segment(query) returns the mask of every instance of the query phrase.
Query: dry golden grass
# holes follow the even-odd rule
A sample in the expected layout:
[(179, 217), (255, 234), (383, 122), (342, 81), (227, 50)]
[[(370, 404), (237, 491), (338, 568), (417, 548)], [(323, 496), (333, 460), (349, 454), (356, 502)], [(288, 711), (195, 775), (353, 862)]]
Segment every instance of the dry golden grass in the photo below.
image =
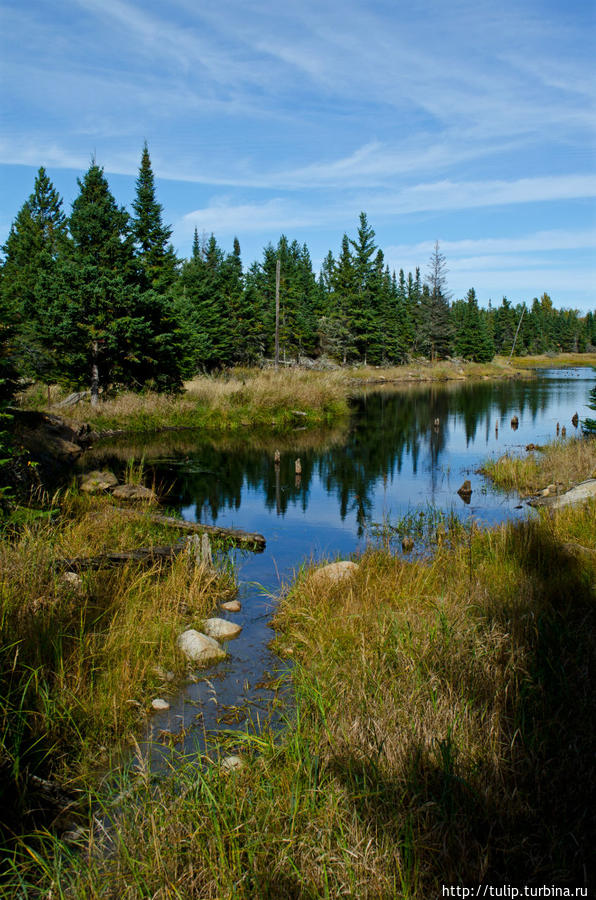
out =
[(576, 483), (591, 477), (596, 477), (596, 437), (584, 437), (565, 440), (558, 440), (542, 448), (540, 452), (536, 451), (530, 452), (524, 457), (505, 455), (494, 461), (486, 462), (481, 470), (498, 486), (507, 490), (514, 490), (523, 495), (534, 493), (552, 483), (556, 484), (563, 490)]
[(569, 366), (596, 366), (596, 353), (562, 353), (554, 355), (546, 354), (527, 356), (516, 356), (512, 358), (512, 363), (515, 367), (528, 368), (526, 367), (557, 368)]

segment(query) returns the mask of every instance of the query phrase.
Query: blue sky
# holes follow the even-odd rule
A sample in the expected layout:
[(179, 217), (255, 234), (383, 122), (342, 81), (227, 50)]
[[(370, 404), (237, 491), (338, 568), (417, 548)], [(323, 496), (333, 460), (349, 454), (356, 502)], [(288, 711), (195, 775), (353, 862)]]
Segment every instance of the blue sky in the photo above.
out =
[(570, 0), (388, 2), (384, 0), (289, 0), (286, 4), (232, 0), (144, 0), (1, 0), (2, 127), (0, 138), (0, 241), (4, 241), (16, 213), (32, 189), (37, 168), (44, 164), (69, 210), (93, 153), (104, 168), (117, 202), (130, 206), (144, 139), (148, 142), (166, 223), (173, 225), (173, 242), (180, 255), (189, 255), (193, 229), (215, 234), (223, 249), (231, 249), (234, 234), (239, 237), (245, 266), (261, 256), (263, 246), (283, 234), (308, 244), (316, 268), (329, 249), (338, 252), (343, 232), (354, 235), (360, 210), (366, 211), (391, 268), (425, 269), (436, 239), (447, 259), (449, 287), (455, 298), (474, 285), (482, 303), (506, 296), (517, 302), (549, 291), (556, 305), (587, 310), (596, 307), (596, 225), (595, 4)]

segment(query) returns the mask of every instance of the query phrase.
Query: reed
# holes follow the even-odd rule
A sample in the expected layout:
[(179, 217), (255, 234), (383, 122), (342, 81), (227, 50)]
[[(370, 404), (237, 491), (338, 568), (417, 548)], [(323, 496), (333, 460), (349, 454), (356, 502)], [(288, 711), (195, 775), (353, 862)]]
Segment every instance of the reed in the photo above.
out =
[(580, 437), (566, 440), (557, 440), (523, 457), (507, 454), (497, 459), (485, 462), (482, 467), (482, 472), (498, 486), (506, 490), (513, 490), (523, 495), (534, 493), (550, 484), (554, 483), (564, 490), (573, 484), (591, 477), (596, 477), (596, 437)]

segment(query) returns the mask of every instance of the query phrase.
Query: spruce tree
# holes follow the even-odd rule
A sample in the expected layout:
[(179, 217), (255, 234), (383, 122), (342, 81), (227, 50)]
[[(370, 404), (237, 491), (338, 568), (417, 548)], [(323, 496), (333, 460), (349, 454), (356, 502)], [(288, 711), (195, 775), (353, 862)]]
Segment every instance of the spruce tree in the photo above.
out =
[(141, 289), (151, 289), (163, 293), (173, 286), (176, 276), (177, 261), (174, 250), (170, 243), (171, 229), (162, 223), (162, 206), (156, 200), (154, 177), (148, 148), (146, 142), (143, 149), (138, 177), (136, 183), (136, 195), (133, 204), (134, 215), (130, 224), (140, 270)]
[(436, 242), (430, 259), (426, 286), (427, 290), (422, 293), (420, 323), (423, 348), (432, 361), (446, 357), (450, 353), (451, 339), (451, 331), (449, 301), (449, 296), (446, 290), (446, 261), (444, 255), (440, 252), (439, 243)]
[(494, 347), (489, 335), (486, 318), (478, 307), (475, 289), (471, 288), (468, 292), (465, 301), (458, 301), (453, 307), (461, 310), (461, 315), (456, 323), (454, 345), (456, 354), (467, 360), (478, 362), (488, 362), (494, 357)]
[(51, 300), (47, 314), (46, 333), (60, 353), (60, 364), (64, 373), (73, 381), (90, 384), (92, 404), (98, 402), (99, 390), (114, 383), (137, 389), (148, 385), (159, 390), (176, 390), (181, 386), (179, 329), (162, 298), (153, 291), (142, 291), (138, 285), (128, 213), (115, 202), (102, 169), (93, 161), (83, 179), (78, 181), (80, 192), (74, 202), (69, 223), (73, 242), (72, 252), (61, 259), (55, 277), (46, 284), (46, 291)]
[(356, 355), (354, 324), (353, 318), (356, 301), (357, 285), (353, 259), (351, 254), (348, 236), (344, 232), (339, 256), (330, 278), (331, 293), (329, 298), (328, 311), (322, 332), (329, 345), (329, 352), (341, 360), (343, 364)]
[(60, 255), (68, 252), (69, 242), (65, 215), (62, 210), (62, 201), (43, 167), (38, 172), (32, 193), (17, 215), (3, 250), (5, 256), (1, 288), (4, 304), (13, 311), (16, 332), (14, 350), (21, 359), (20, 367), (24, 373), (48, 381), (57, 376), (53, 347), (44, 332), (44, 318), (48, 302), (42, 285), (52, 279)]
[(368, 223), (366, 213), (360, 212), (357, 240), (349, 240), (353, 250), (353, 264), (355, 287), (351, 312), (351, 327), (356, 348), (361, 359), (366, 363), (371, 352), (376, 361), (378, 357), (379, 345), (378, 323), (379, 289), (377, 248), (374, 241), (375, 233)]

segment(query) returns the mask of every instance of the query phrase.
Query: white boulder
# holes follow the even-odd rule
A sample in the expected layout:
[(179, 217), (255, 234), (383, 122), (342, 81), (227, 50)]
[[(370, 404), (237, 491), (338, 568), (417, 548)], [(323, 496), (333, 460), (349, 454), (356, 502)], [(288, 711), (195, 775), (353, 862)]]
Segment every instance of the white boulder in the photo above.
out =
[(190, 661), (199, 664), (208, 664), (224, 658), (226, 654), (220, 644), (214, 639), (193, 629), (188, 629), (179, 636), (177, 642), (180, 649)]
[(315, 583), (330, 582), (335, 583), (343, 580), (352, 577), (359, 568), (358, 564), (351, 561), (340, 561), (323, 566), (315, 570), (310, 576), (311, 581)]
[(210, 618), (204, 622), (204, 631), (209, 637), (224, 640), (235, 638), (242, 630), (241, 626), (235, 623), (219, 618)]

